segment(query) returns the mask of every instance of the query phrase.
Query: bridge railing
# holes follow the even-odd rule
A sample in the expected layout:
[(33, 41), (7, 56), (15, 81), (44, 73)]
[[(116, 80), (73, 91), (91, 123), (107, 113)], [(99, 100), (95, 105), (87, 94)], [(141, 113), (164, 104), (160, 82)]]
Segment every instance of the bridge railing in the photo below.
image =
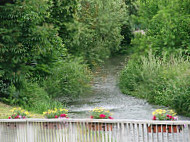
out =
[(34, 119), (16, 120), (0, 119), (0, 142), (190, 142), (190, 121), (158, 121), (136, 120), (123, 120), (117, 119), (113, 120), (85, 119)]

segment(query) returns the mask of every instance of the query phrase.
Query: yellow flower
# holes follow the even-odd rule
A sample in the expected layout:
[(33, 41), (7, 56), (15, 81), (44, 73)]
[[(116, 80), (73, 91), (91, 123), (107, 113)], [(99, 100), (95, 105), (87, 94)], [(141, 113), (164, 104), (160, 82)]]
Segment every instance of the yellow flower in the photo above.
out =
[(152, 115), (155, 115), (156, 113), (157, 112), (152, 112)]
[(30, 113), (27, 111), (24, 113), (27, 115)]
[(48, 112), (43, 112), (43, 116), (44, 115)]

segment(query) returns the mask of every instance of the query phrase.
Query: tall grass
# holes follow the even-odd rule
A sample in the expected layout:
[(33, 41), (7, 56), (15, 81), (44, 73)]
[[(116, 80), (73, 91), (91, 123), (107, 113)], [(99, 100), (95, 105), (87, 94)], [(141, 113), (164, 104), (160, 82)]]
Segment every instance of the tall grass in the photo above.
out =
[(180, 55), (172, 55), (168, 57), (164, 55), (164, 53), (162, 57), (156, 57), (151, 52), (146, 56), (142, 56), (138, 59), (134, 58), (130, 59), (127, 65), (121, 73), (120, 76), (120, 88), (123, 93), (147, 99), (151, 103), (160, 105), (164, 105), (176, 109), (177, 112), (190, 116), (190, 63), (188, 59), (184, 59), (184, 57)]

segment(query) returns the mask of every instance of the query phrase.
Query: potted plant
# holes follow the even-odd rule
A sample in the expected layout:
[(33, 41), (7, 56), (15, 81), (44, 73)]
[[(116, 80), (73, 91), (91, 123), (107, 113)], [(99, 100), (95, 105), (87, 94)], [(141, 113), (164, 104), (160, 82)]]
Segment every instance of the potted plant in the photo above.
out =
[[(110, 116), (113, 114), (109, 112), (111, 111), (105, 109), (101, 107), (97, 108), (99, 107), (94, 108), (91, 112), (90, 110), (91, 114), (90, 118), (93, 119), (112, 119), (114, 118)], [(97, 123), (92, 123), (88, 125), (89, 127), (89, 129), (94, 130), (101, 130), (106, 131), (104, 130), (111, 131), (112, 131), (112, 124), (106, 123), (107, 124), (99, 123), (101, 124)]]
[[(59, 119), (68, 118), (68, 110), (63, 108), (58, 108), (60, 109), (55, 108), (52, 110), (49, 109), (47, 112), (43, 112), (44, 117), (48, 119)], [(49, 123), (44, 123), (44, 127), (49, 128), (58, 128), (61, 126), (56, 122), (47, 122)]]
[(29, 112), (24, 110), (25, 109), (21, 109), (20, 107), (18, 108), (14, 108), (11, 110), (10, 110), (12, 113), (12, 115), (7, 118), (11, 119), (23, 119), (31, 117), (29, 116)]
[[(168, 121), (174, 121), (178, 120), (178, 119), (175, 112), (172, 110), (157, 109), (157, 111), (156, 109), (153, 113), (152, 111), (153, 118), (152, 118), (153, 120)], [(178, 130), (180, 132), (182, 128), (182, 125), (177, 126), (177, 125), (153, 125), (155, 124), (151, 125), (148, 127), (148, 131), (149, 133), (153, 131), (153, 133), (160, 132), (177, 133)]]
[[(8, 117), (8, 119), (21, 119), (30, 118), (29, 112), (23, 109), (22, 110), (19, 106), (19, 108), (14, 108), (10, 110), (12, 112), (11, 116)], [(15, 128), (17, 126), (16, 123), (11, 122), (6, 125), (11, 128)], [(20, 124), (18, 124), (21, 126), (24, 126)]]

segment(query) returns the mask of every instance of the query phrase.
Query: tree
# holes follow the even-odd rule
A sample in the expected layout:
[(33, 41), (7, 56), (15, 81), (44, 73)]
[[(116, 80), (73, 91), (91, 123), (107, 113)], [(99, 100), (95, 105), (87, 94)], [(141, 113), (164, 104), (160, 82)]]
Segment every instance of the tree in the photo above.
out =
[[(56, 30), (53, 25), (45, 23), (45, 18), (47, 18), (49, 14), (47, 11), (49, 6), (45, 0), (37, 1), (39, 0), (26, 0), (23, 2), (22, 0), (18, 0), (13, 4), (9, 3), (5, 5), (0, 6), (0, 63), (0, 72), (1, 84), (6, 84), (7, 87), (13, 84), (17, 89), (22, 88), (22, 80), (25, 79), (35, 80), (39, 80), (45, 77), (50, 73), (50, 68), (60, 55), (63, 48), (62, 41), (58, 35)], [(6, 93), (0, 92), (5, 95)]]
[(77, 8), (77, 11), (74, 16), (74, 23), (67, 26), (72, 31), (71, 34), (73, 34), (72, 39), (69, 39), (71, 40), (67, 42), (69, 52), (74, 54), (75, 55), (84, 57), (85, 60), (91, 65), (95, 65), (95, 64), (100, 62), (104, 59), (107, 58), (117, 51), (121, 48), (120, 44), (123, 38), (121, 34), (121, 28), (126, 22), (128, 17), (126, 11), (125, 3), (121, 0), (81, 0)]

